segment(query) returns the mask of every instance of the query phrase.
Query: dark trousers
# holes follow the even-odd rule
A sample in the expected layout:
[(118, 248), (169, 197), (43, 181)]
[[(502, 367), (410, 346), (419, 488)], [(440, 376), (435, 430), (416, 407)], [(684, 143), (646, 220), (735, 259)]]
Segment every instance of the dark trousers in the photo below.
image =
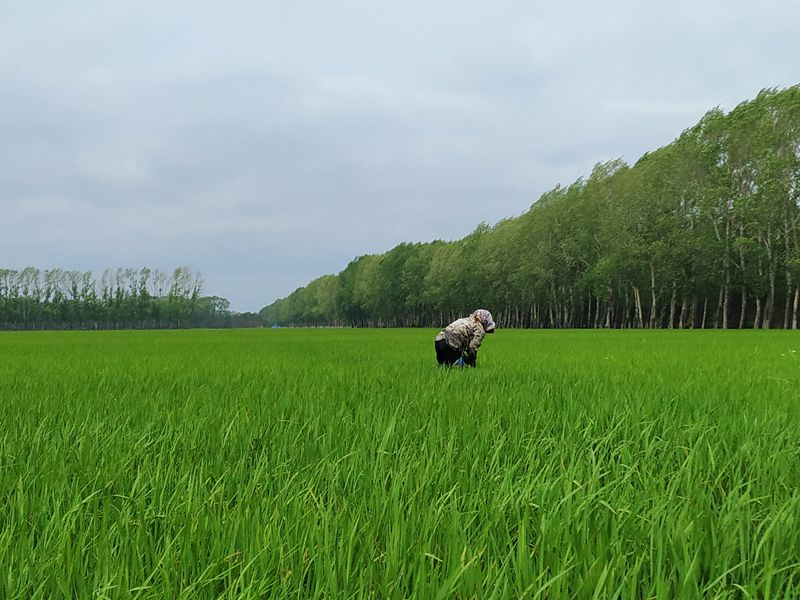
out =
[(453, 366), (455, 363), (461, 356), (460, 352), (450, 347), (445, 340), (435, 340), (435, 347), (438, 364), (441, 365)]

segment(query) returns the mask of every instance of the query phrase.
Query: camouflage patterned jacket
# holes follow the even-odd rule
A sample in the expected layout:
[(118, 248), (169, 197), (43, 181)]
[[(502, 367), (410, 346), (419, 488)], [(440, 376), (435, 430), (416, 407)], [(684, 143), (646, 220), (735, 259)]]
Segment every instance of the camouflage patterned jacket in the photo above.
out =
[(480, 321), (471, 316), (459, 319), (450, 324), (435, 337), (436, 341), (445, 340), (448, 346), (460, 352), (465, 361), (470, 361), (474, 359), (485, 335), (485, 331)]

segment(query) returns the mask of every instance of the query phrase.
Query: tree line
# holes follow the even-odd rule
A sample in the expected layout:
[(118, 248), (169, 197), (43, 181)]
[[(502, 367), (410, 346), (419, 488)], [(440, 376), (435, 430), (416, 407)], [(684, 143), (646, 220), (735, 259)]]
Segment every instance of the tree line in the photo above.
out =
[(261, 310), (264, 322), (283, 325), (440, 326), (481, 306), (492, 310), (500, 325), (507, 327), (698, 328), (796, 328), (800, 301), (800, 249), (797, 230), (800, 217), (800, 85), (781, 90), (768, 89), (727, 113), (715, 108), (670, 144), (645, 155), (631, 167), (618, 159), (597, 165), (589, 177), (544, 193), (526, 213), (490, 226), (481, 224), (463, 240), (400, 244), (384, 254), (359, 256), (337, 275), (325, 275)]
[(200, 275), (183, 266), (169, 273), (147, 268), (107, 270), (98, 278), (89, 271), (64, 270), (60, 268), (41, 270), (31, 266), (20, 270), (0, 269), (0, 329), (10, 330), (55, 329), (122, 329), (262, 326), (259, 314), (231, 312), (229, 300), (216, 296), (201, 296), (203, 281)]

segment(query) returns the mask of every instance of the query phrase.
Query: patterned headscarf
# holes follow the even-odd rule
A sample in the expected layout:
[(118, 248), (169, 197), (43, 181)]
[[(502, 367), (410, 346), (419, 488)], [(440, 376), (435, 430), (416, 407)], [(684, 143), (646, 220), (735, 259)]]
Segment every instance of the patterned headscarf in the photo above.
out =
[(482, 309), (478, 309), (472, 313), (472, 316), (478, 317), (481, 322), (484, 329), (488, 332), (495, 330), (495, 323), (491, 314), (488, 310)]

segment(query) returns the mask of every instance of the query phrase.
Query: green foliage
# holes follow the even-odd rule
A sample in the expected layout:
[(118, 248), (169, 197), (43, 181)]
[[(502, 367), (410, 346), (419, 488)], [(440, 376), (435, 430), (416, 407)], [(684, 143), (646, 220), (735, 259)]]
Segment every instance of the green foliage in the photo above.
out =
[(264, 309), (262, 313), (268, 322), (290, 325), (441, 325), (480, 306), (491, 307), (501, 326), (566, 327), (797, 327), (797, 225), (800, 220), (800, 85), (783, 90), (765, 90), (755, 99), (738, 106), (728, 114), (714, 108), (674, 142), (642, 157), (632, 168), (617, 160), (598, 164), (589, 177), (545, 193), (526, 213), (491, 227), (484, 223), (462, 240), (424, 244), (403, 244), (382, 255), (359, 257), (336, 277), (340, 284), (328, 299), (328, 311), (311, 310), (306, 299), (314, 282)]
[(112, 329), (261, 326), (262, 322), (257, 314), (231, 312), (229, 300), (217, 296), (201, 297), (202, 278), (187, 268), (176, 268), (170, 276), (150, 268), (106, 270), (98, 282), (90, 272), (68, 271), (60, 269), (41, 270), (29, 267), (19, 271), (0, 268), (0, 329)]
[(798, 404), (800, 342), (786, 332), (499, 332), (486, 341), (476, 370), (446, 371), (434, 367), (433, 330), (283, 330), (244, 331), (77, 332), (3, 333), (0, 338), (0, 419), (7, 424), (0, 439), (0, 593), (3, 598), (604, 598), (794, 598), (800, 596), (800, 414)]

